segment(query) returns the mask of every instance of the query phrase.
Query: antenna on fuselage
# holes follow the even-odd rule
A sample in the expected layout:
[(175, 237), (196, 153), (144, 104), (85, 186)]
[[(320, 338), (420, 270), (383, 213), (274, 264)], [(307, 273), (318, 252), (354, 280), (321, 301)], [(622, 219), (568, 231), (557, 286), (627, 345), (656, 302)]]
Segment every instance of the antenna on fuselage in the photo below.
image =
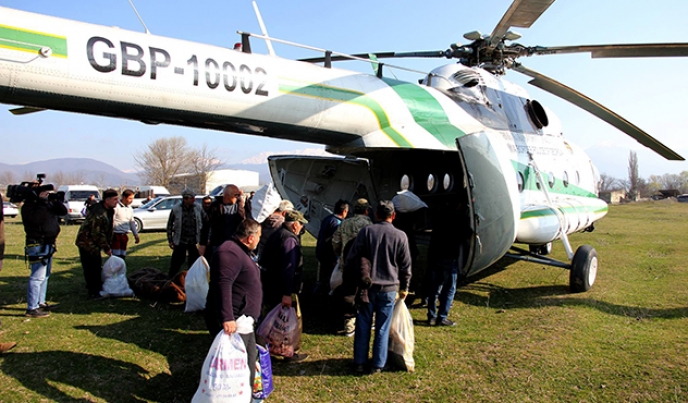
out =
[[(253, 6), (263, 35), (267, 38), (269, 38), (269, 34), (268, 34), (262, 18), (257, 5), (256, 1), (252, 1)], [(265, 39), (269, 54), (272, 56), (276, 56), (270, 40), (269, 39)]]
[(128, 0), (131, 6), (145, 30), (146, 35), (147, 34), (150, 34), (150, 32), (147, 27), (145, 23), (140, 15), (137, 10), (132, 1), (133, 0)]

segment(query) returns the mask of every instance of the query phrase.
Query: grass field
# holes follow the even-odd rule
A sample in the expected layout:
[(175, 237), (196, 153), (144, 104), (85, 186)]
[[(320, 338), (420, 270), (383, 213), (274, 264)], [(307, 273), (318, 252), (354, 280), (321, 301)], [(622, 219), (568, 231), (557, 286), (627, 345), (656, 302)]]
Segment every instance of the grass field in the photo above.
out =
[[(416, 373), (392, 372), (360, 377), (351, 375), (348, 366), (352, 356), (352, 338), (331, 335), (326, 301), (304, 297), (304, 351), (311, 355), (307, 361), (297, 364), (273, 363), (276, 389), (268, 401), (291, 402), (688, 402), (688, 205), (664, 202), (611, 206), (608, 216), (599, 223), (595, 232), (570, 236), (574, 248), (586, 242), (596, 247), (601, 262), (597, 280), (589, 293), (568, 294), (568, 271), (526, 263), (501, 263), (487, 275), (458, 288), (450, 318), (459, 322), (455, 328), (431, 328), (423, 325), (425, 310), (411, 309), (416, 324)], [(48, 300), (61, 305), (48, 319), (24, 318), (28, 270), (23, 257), (23, 230), (19, 219), (7, 220), (7, 253), (0, 279), (0, 315), (3, 323), (0, 341), (18, 341), (18, 347), (0, 357), (0, 402), (189, 402), (197, 387), (201, 366), (211, 342), (201, 315), (183, 313), (183, 306), (133, 298), (88, 302), (74, 238), (77, 226), (63, 227), (48, 291)], [(150, 266), (167, 271), (170, 253), (163, 233), (143, 233), (141, 245), (135, 246), (127, 260), (130, 272)], [(315, 266), (313, 238), (306, 236), (307, 288), (312, 284)], [(553, 256), (565, 258), (561, 243), (555, 245)], [(416, 278), (422, 278), (422, 260)]]

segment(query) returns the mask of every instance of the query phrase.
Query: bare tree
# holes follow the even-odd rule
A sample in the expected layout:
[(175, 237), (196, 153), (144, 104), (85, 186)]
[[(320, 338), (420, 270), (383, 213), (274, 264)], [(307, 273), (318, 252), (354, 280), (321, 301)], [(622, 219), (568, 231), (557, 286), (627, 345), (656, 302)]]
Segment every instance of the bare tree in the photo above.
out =
[(96, 175), (95, 180), (96, 184), (99, 189), (104, 189), (105, 187), (105, 180), (106, 182), (105, 174), (102, 172), (100, 172)]
[(221, 161), (218, 160), (215, 154), (216, 149), (209, 150), (207, 144), (203, 144), (202, 148), (196, 149), (191, 151), (189, 157), (191, 171), (190, 173), (198, 179), (198, 189), (194, 190), (205, 193), (209, 174), (221, 165)]
[(619, 180), (615, 178), (610, 175), (603, 173), (600, 176), (600, 192), (606, 192), (610, 191), (615, 190), (620, 186)]
[(6, 185), (15, 184), (16, 182), (16, 177), (13, 171), (4, 171), (0, 176), (0, 184)]
[(630, 151), (629, 155), (628, 176), (627, 198), (631, 200), (636, 200), (639, 194), (639, 185), (638, 162), (637, 155), (635, 151)]
[(175, 136), (176, 137), (158, 139), (148, 145), (148, 149), (135, 155), (134, 159), (141, 169), (139, 175), (144, 182), (150, 184), (159, 185), (167, 187), (175, 176), (182, 173), (188, 172), (189, 164), (189, 149), (186, 141), (183, 137)]

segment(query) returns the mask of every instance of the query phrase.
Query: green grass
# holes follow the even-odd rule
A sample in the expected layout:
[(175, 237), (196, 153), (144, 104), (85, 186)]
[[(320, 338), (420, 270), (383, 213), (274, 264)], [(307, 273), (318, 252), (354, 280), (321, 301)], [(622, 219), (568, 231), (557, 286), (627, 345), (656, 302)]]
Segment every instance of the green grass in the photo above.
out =
[[(410, 310), (416, 322), (416, 373), (393, 372), (361, 377), (350, 375), (348, 364), (352, 356), (352, 339), (330, 334), (331, 315), (325, 302), (304, 297), (304, 351), (311, 353), (308, 361), (298, 364), (274, 363), (276, 390), (268, 401), (281, 402), (498, 402), (688, 402), (688, 205), (664, 202), (612, 206), (607, 217), (598, 223), (596, 232), (570, 236), (574, 248), (584, 243), (593, 245), (599, 253), (600, 271), (591, 292), (568, 294), (568, 271), (529, 263), (500, 262), (490, 276), (482, 276), (458, 289), (450, 317), (459, 322), (455, 328), (430, 328), (422, 325), (426, 312), (420, 308)], [(7, 221), (7, 256), (0, 277), (0, 313), (3, 323), (0, 341), (16, 341), (20, 344), (11, 352), (0, 356), (0, 402), (189, 402), (195, 391), (202, 363), (211, 342), (201, 315), (183, 313), (183, 307), (134, 298), (88, 302), (74, 240), (77, 226), (63, 227), (47, 297), (61, 306), (47, 319), (24, 318), (28, 270), (23, 259), (23, 231), (18, 218)], [(170, 253), (162, 233), (143, 233), (142, 244), (130, 250), (129, 271), (151, 266), (167, 271)], [(306, 236), (307, 288), (312, 285), (315, 267), (313, 238)], [(563, 246), (556, 244), (553, 257), (564, 258)], [(421, 279), (425, 267), (422, 258), (415, 279)]]

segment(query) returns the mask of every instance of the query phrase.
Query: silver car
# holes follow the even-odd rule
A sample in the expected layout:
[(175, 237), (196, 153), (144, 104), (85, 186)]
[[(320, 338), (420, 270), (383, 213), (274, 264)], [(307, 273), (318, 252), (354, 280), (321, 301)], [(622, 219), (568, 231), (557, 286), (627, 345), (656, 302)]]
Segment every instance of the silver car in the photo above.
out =
[[(182, 202), (182, 196), (176, 196), (158, 197), (140, 207), (135, 209), (133, 214), (138, 232), (151, 230), (165, 230), (167, 225), (171, 209)], [(195, 196), (195, 203), (201, 206), (204, 195)]]

